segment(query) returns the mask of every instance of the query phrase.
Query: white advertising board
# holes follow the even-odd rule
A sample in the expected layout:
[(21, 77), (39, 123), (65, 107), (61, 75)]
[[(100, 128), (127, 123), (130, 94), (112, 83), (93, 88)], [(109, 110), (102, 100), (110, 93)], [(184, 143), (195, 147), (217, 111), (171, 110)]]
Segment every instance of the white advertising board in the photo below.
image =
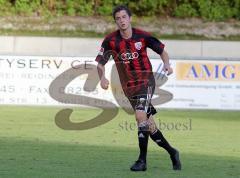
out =
[[(59, 75), (68, 70), (73, 70), (77, 73), (87, 73), (72, 76), (71, 74), (67, 75), (69, 82), (65, 89), (62, 87), (57, 88), (59, 93), (71, 94), (77, 96), (85, 96), (100, 99), (104, 106), (104, 101), (109, 101), (114, 104), (118, 105), (111, 91), (111, 87), (105, 91), (98, 85), (93, 91), (86, 91), (83, 87), (88, 77), (88, 72), (97, 72), (95, 67), (96, 63), (93, 57), (53, 57), (31, 56), (0, 56), (0, 104), (11, 105), (37, 105), (60, 106), (74, 104), (74, 102), (63, 103), (52, 98), (49, 94), (49, 88), (51, 84)], [(173, 97), (169, 102), (159, 105), (156, 107), (167, 108), (206, 109), (215, 109), (240, 110), (240, 62), (236, 61), (196, 60), (184, 60), (178, 59), (176, 60), (171, 60), (171, 64), (174, 70), (174, 74), (168, 77), (168, 81), (160, 88), (172, 93)], [(152, 59), (153, 71), (157, 72), (161, 71), (162, 65), (161, 60)], [(113, 66), (113, 60), (106, 65), (107, 78), (110, 77)], [(157, 80), (161, 80), (161, 78), (157, 77)], [(76, 103), (82, 103), (80, 100)], [(88, 106), (92, 106), (90, 102)]]

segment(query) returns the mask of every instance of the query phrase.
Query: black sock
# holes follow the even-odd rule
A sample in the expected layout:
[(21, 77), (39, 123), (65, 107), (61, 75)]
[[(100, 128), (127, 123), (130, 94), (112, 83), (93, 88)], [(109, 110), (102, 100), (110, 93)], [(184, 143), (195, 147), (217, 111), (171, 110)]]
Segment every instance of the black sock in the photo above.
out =
[(145, 162), (146, 162), (147, 150), (148, 145), (149, 131), (144, 128), (146, 127), (139, 127), (138, 135), (139, 145), (140, 152), (138, 160), (139, 159), (140, 159), (144, 161)]
[(151, 139), (155, 142), (161, 147), (163, 148), (171, 155), (175, 153), (175, 149), (172, 147), (171, 146), (167, 141), (162, 134), (158, 128), (156, 131), (155, 131), (151, 134), (150, 135)]

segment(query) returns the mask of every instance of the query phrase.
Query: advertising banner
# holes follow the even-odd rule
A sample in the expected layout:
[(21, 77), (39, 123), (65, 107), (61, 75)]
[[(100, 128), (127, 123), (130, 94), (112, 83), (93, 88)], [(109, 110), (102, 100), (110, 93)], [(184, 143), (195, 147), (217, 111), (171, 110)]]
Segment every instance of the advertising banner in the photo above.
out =
[[(0, 104), (11, 105), (29, 105), (52, 106), (63, 106), (72, 105), (76, 106), (97, 107), (102, 105), (111, 107), (111, 105), (120, 106), (124, 103), (129, 106), (128, 101), (122, 91), (117, 72), (113, 61), (109, 61), (106, 65), (106, 75), (109, 79), (111, 84), (108, 90), (104, 90), (100, 87), (96, 67), (95, 57), (53, 57), (31, 56), (0, 56)], [(163, 66), (161, 59), (151, 59), (152, 66), (156, 81), (156, 89), (153, 98), (153, 103), (160, 108), (211, 109), (240, 110), (240, 62), (236, 61), (196, 60), (189, 60), (177, 59), (171, 60), (171, 65), (175, 72), (170, 76), (166, 76), (162, 70)]]

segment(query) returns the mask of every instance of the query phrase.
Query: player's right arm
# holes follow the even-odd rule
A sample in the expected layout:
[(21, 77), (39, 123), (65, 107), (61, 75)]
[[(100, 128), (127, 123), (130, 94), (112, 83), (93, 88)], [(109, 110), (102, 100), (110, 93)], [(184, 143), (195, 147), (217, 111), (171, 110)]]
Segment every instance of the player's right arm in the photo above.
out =
[(106, 90), (107, 89), (109, 85), (109, 81), (105, 76), (105, 66), (100, 63), (98, 63), (97, 67), (98, 73), (100, 80), (100, 84), (102, 88)]
[(105, 76), (105, 64), (106, 64), (108, 60), (105, 54), (106, 54), (106, 51), (110, 50), (109, 48), (108, 41), (105, 39), (102, 44), (101, 47), (101, 48), (95, 60), (96, 61), (98, 62), (97, 69), (100, 81), (100, 84), (102, 88), (106, 90), (106, 88), (107, 90), (109, 85), (109, 81)]

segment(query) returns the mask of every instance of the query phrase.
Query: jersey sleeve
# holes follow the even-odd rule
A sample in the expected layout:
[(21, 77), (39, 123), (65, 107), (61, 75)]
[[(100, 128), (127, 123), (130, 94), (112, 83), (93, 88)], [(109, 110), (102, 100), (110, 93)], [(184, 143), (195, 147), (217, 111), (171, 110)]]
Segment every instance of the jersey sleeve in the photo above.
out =
[(146, 37), (146, 41), (147, 47), (151, 48), (151, 49), (160, 55), (161, 55), (164, 49), (165, 45), (160, 41), (156, 38), (150, 35), (149, 35)]
[(108, 51), (110, 50), (109, 43), (107, 39), (103, 39), (105, 40), (103, 41), (99, 52), (95, 60), (96, 61), (101, 64), (104, 65), (108, 62), (108, 58), (107, 55), (105, 55), (107, 51)]

